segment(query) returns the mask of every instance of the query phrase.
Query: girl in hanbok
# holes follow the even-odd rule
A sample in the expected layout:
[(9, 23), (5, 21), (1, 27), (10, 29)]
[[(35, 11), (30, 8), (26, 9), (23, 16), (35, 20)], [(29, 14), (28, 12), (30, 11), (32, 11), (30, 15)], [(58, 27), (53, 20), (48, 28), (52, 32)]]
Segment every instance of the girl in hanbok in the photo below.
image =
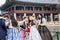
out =
[(21, 39), (24, 40), (26, 39), (26, 25), (23, 23), (28, 19), (25, 18), (24, 20), (20, 21), (18, 25), (19, 25), (19, 31), (21, 35)]
[(10, 25), (8, 29), (7, 30), (7, 35), (6, 40), (21, 40), (20, 34), (18, 30), (18, 25), (17, 27), (18, 24), (16, 20), (13, 18), (15, 17), (13, 17), (10, 22)]
[(42, 40), (40, 35), (38, 31), (34, 22), (33, 23), (34, 20), (32, 16), (29, 17), (30, 28), (29, 39), (27, 40)]
[(46, 26), (46, 19), (42, 17), (44, 16), (40, 15), (38, 17), (38, 21), (37, 19), (38, 23), (38, 30), (41, 36), (42, 40), (53, 40), (50, 32)]

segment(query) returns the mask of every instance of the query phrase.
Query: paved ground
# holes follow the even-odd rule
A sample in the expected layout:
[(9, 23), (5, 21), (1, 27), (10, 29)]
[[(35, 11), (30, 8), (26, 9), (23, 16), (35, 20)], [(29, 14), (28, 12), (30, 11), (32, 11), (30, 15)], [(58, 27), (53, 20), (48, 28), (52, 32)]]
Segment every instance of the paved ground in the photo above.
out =
[(60, 40), (60, 27), (59, 25), (57, 26), (49, 26), (48, 29), (50, 30), (53, 37), (53, 40), (58, 40), (57, 37), (56, 31), (57, 32), (59, 32), (59, 36), (58, 34), (59, 38), (59, 40)]

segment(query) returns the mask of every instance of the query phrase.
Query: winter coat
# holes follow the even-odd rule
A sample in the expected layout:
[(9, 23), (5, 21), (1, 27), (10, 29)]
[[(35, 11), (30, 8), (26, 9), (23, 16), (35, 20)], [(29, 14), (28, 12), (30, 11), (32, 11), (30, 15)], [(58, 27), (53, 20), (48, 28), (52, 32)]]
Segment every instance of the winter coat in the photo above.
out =
[(0, 39), (4, 39), (5, 38), (7, 34), (7, 30), (5, 24), (5, 20), (4, 19), (0, 19)]

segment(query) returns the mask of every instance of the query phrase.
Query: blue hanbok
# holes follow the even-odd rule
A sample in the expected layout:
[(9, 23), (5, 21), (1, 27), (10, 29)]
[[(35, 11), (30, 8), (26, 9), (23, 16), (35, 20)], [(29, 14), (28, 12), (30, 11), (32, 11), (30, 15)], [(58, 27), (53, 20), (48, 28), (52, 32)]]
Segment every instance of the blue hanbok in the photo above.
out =
[(7, 35), (6, 40), (21, 40), (20, 34), (18, 30), (19, 29), (12, 27), (14, 28), (9, 28), (7, 31)]

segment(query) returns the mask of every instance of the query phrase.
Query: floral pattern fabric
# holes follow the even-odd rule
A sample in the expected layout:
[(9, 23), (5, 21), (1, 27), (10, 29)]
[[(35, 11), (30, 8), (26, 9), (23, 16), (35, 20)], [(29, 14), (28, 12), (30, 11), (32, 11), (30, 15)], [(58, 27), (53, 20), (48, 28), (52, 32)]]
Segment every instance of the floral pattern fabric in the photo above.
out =
[(7, 31), (7, 35), (6, 40), (21, 40), (20, 34), (18, 30), (19, 29), (13, 28), (9, 28)]

